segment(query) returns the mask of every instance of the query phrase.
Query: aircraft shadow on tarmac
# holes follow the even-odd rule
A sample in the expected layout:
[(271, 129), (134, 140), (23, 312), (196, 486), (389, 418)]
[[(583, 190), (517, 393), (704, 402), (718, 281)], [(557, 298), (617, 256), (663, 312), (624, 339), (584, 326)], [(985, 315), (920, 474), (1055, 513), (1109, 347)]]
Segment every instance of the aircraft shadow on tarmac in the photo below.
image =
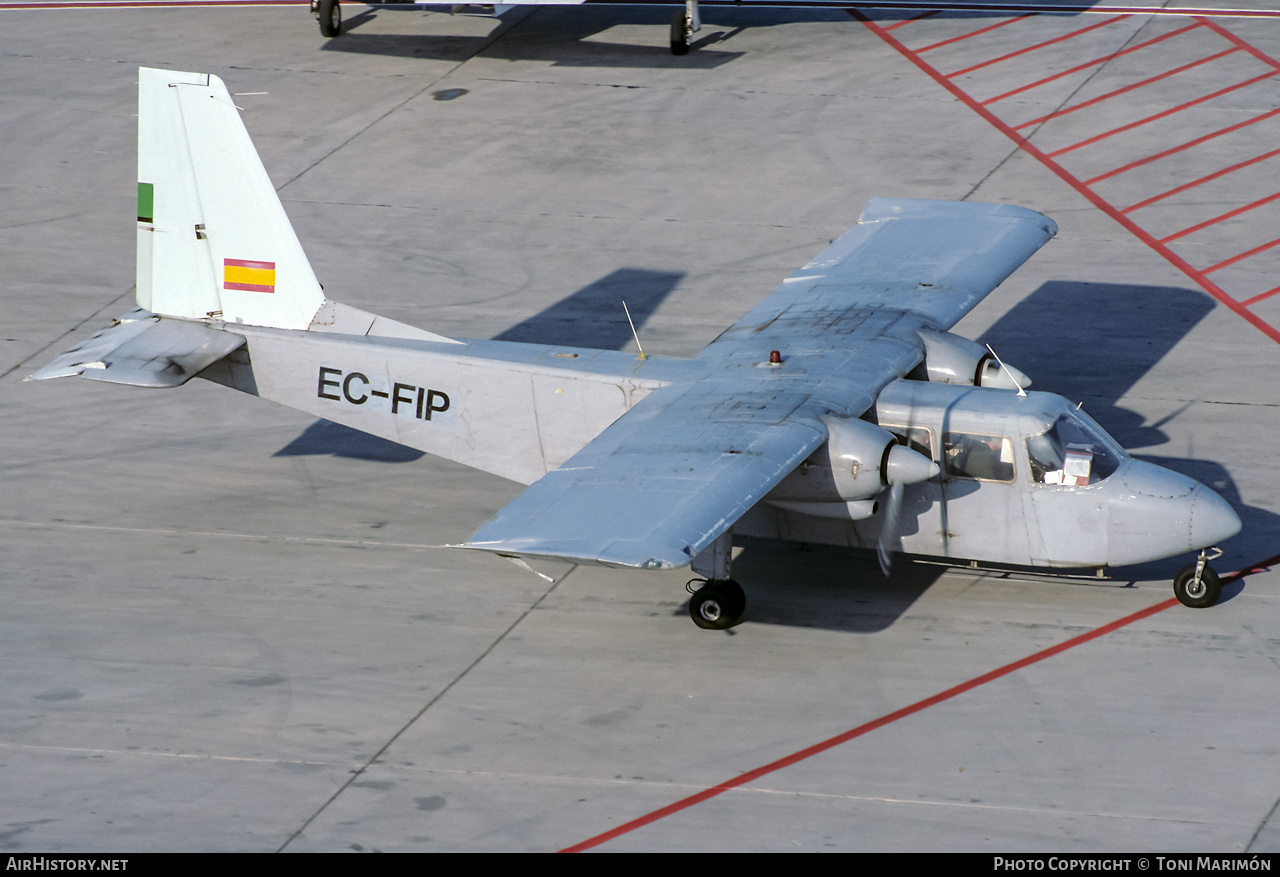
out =
[(565, 298), (550, 307), (495, 336), (493, 340), (571, 346), (608, 350), (621, 350), (632, 341), (632, 332), (622, 305), (624, 300), (638, 331), (677, 286), (685, 275), (680, 273), (621, 267)]
[[(770, 624), (858, 633), (874, 633), (890, 628), (945, 571), (944, 567), (912, 563), (903, 558), (895, 559), (891, 577), (884, 577), (874, 551), (746, 538), (738, 542), (743, 550), (734, 558), (734, 578), (743, 583), (749, 603), (742, 622), (749, 624)], [(688, 615), (687, 600), (676, 614)]]
[(1163, 422), (1147, 425), (1141, 415), (1119, 406), (1119, 402), (1156, 363), (1169, 353), (1215, 306), (1203, 292), (1185, 288), (1060, 281), (1047, 282), (1012, 308), (977, 341), (991, 345), (997, 355), (1032, 378), (1035, 389), (1058, 393), (1079, 404), (1130, 452), (1167, 443), (1169, 438), (1159, 429)]
[[(712, 69), (739, 58), (743, 53), (712, 48), (746, 29), (785, 22), (773, 10), (717, 10), (703, 17), (703, 27), (687, 55), (673, 56), (664, 44), (673, 7), (588, 8), (529, 7), (509, 14), (497, 23), (492, 33), (482, 36), (439, 35), (431, 32), (431, 16), (422, 16), (422, 34), (376, 34), (377, 17), (413, 10), (371, 9), (344, 21), (341, 36), (327, 40), (321, 49), (330, 51), (462, 62), (481, 52), (488, 58), (512, 61), (549, 61), (555, 66), (583, 67)], [(618, 25), (646, 24), (661, 28), (663, 45), (637, 45), (589, 39)], [(735, 20), (735, 25), (717, 24), (721, 18)]]

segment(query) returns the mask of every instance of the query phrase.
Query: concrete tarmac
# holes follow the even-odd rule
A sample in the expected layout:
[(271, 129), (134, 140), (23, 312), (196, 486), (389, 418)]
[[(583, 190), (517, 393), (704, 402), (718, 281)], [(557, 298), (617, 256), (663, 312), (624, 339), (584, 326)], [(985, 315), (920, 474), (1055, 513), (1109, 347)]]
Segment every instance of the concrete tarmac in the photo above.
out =
[[(1265, 153), (1271, 132), (1264, 121), (1159, 167), (1162, 176), (1077, 186), (1116, 164), (1280, 107), (1274, 78), (1180, 113), (1177, 121), (1045, 164), (920, 65), (961, 47), (948, 72), (1049, 41), (1100, 18), (1039, 16), (962, 43), (959, 37), (1007, 19), (943, 15), (889, 30), (914, 56), (843, 12), (708, 10), (696, 50), (682, 59), (667, 54), (667, 8), (518, 9), (511, 19), (350, 8), (346, 34), (326, 41), (302, 8), (0, 12), (0, 317), (0, 777), (0, 849), (7, 852), (284, 851), (555, 851), (578, 843), (960, 685), (953, 696), (595, 846), (598, 850), (1280, 852), (1279, 576), (1266, 568), (1228, 584), (1215, 608), (1164, 607), (1180, 557), (1086, 581), (953, 570), (902, 562), (885, 581), (872, 558), (835, 549), (749, 542), (734, 567), (750, 601), (746, 620), (726, 633), (697, 630), (687, 616), (687, 574), (578, 568), (551, 585), (499, 559), (450, 549), (519, 492), (518, 486), (199, 381), (164, 393), (70, 379), (23, 383), (22, 378), (133, 305), (137, 66), (217, 73), (226, 80), (329, 296), (446, 335), (544, 340), (633, 349), (620, 301), (630, 302), (646, 352), (692, 355), (850, 225), (871, 196), (1009, 201), (1050, 214), (1062, 233), (960, 324), (1048, 389), (1076, 399), (1135, 454), (1209, 482), (1245, 521), (1216, 567), (1238, 571), (1280, 555), (1275, 442), (1280, 354), (1261, 298), (1253, 324), (1138, 234), (1162, 221), (1178, 229), (1269, 196), (1259, 178), (1230, 173), (1160, 204), (1161, 215), (1134, 232), (1102, 203), (1127, 204)], [(998, 71), (989, 65), (952, 81), (966, 94), (989, 95), (1187, 25), (1169, 16), (1132, 16), (1120, 24)], [(1134, 84), (1157, 71), (1129, 54), (996, 107), (1010, 125)], [(1158, 112), (1144, 90), (1023, 134), (1046, 152)], [(1267, 214), (1249, 211), (1186, 245), (1209, 265), (1276, 235)], [(1280, 257), (1266, 250), (1211, 277), (1240, 300), (1274, 284)], [(1280, 57), (1280, 21), (1236, 19), (1223, 26), (1258, 59)], [(1152, 607), (1159, 611), (978, 685), (983, 675)], [(1206, 93), (1255, 72), (1201, 65), (1173, 90)], [(1170, 38), (1158, 44), (1164, 70), (1196, 59), (1201, 48)]]

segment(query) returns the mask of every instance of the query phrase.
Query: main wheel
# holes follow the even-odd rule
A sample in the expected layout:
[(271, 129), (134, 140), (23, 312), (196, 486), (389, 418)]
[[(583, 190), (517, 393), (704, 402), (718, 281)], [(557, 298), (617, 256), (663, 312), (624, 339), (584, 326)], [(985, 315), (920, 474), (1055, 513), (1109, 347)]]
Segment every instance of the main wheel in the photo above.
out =
[(735, 580), (729, 579), (719, 583), (725, 595), (735, 621), (741, 618), (745, 610), (746, 604), (746, 598), (743, 588)]
[(745, 596), (740, 586), (731, 580), (709, 582), (693, 594), (690, 601), (690, 615), (695, 624), (702, 629), (720, 630), (728, 628), (738, 621), (745, 607)]
[(691, 29), (686, 11), (678, 11), (671, 21), (670, 32), (670, 47), (673, 55), (686, 55), (689, 51), (689, 37), (691, 33)]
[(341, 13), (339, 0), (320, 0), (317, 8), (320, 28), (322, 35), (329, 38), (338, 37), (341, 32)]
[(1196, 564), (1192, 563), (1181, 569), (1174, 578), (1173, 585), (1175, 596), (1183, 605), (1193, 608), (1204, 608), (1214, 605), (1219, 599), (1221, 588), (1219, 575), (1209, 566), (1205, 564), (1199, 583), (1195, 583), (1195, 574)]

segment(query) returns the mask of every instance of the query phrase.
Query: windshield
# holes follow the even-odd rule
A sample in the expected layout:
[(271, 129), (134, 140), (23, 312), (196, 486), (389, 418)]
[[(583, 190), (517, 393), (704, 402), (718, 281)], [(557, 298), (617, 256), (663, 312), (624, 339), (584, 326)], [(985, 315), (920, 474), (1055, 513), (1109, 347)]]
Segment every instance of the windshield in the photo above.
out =
[(1082, 486), (1100, 482), (1112, 474), (1120, 464), (1120, 451), (1091, 420), (1069, 413), (1060, 416), (1048, 430), (1027, 440), (1027, 448), (1033, 479), (1037, 483)]

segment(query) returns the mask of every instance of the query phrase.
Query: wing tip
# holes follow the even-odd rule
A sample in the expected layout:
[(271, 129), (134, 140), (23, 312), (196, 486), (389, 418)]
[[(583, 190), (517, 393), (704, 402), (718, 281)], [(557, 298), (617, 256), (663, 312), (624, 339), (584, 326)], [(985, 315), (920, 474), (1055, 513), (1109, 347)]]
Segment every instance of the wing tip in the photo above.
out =
[(998, 203), (897, 198), (871, 198), (867, 203), (857, 222), (862, 223), (874, 222), (912, 216), (986, 216), (1028, 220), (1040, 225), (1052, 236), (1058, 229), (1057, 224), (1051, 219), (1032, 209), (1007, 203)]

